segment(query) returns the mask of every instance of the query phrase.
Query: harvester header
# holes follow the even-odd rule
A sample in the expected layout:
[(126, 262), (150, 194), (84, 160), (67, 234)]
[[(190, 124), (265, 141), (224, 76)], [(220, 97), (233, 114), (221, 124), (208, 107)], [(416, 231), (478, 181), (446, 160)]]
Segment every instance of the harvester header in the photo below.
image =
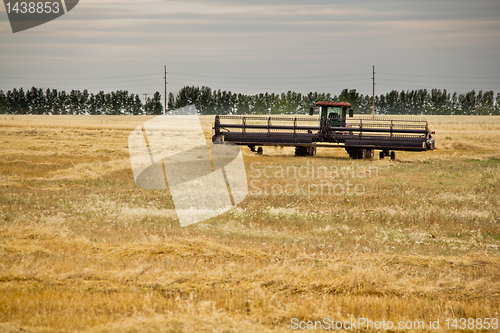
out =
[(315, 156), (318, 147), (344, 148), (351, 158), (358, 159), (372, 158), (375, 150), (380, 150), (380, 159), (389, 156), (395, 160), (395, 151), (423, 151), (435, 149), (434, 139), (426, 121), (418, 120), (407, 120), (354, 116), (350, 103), (344, 102), (320, 101), (315, 104), (319, 110), (318, 116), (314, 116), (315, 107), (311, 107), (309, 116), (259, 116), (253, 115), (245, 116), (215, 115), (213, 142), (218, 143), (228, 142), (240, 145), (246, 145), (252, 150), (262, 154), (263, 146), (295, 146), (295, 156)]

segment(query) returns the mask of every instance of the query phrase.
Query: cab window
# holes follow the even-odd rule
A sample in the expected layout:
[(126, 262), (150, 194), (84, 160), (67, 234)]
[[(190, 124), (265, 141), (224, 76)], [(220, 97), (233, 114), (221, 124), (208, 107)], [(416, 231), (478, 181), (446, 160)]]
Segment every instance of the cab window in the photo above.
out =
[(342, 117), (342, 108), (340, 107), (329, 107), (328, 110), (328, 119), (338, 119)]

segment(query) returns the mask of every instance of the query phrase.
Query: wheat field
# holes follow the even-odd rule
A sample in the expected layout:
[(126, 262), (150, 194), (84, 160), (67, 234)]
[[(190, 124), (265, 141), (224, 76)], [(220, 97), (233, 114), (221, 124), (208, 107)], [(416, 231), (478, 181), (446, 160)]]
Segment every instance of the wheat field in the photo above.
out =
[[(128, 116), (0, 116), (0, 303), (0, 332), (293, 332), (293, 320), (311, 324), (329, 318), (341, 322), (364, 317), (373, 321), (424, 322), (426, 326), (403, 331), (461, 331), (456, 327), (447, 328), (444, 320), (456, 318), (500, 318), (500, 116), (427, 116), (437, 142), (434, 152), (397, 152), (396, 159), (350, 160), (345, 150), (319, 148), (316, 157), (295, 157), (292, 148), (265, 148), (262, 157), (242, 146), (249, 187), (248, 197), (237, 207), (217, 217), (185, 228), (180, 227), (169, 190), (144, 190), (135, 185), (126, 142), (131, 131), (152, 117)], [(210, 139), (213, 117), (202, 118), (206, 136)], [(431, 329), (429, 322), (440, 319), (440, 329)], [(386, 331), (375, 328), (345, 330), (349, 331)], [(307, 332), (325, 331), (317, 327)]]

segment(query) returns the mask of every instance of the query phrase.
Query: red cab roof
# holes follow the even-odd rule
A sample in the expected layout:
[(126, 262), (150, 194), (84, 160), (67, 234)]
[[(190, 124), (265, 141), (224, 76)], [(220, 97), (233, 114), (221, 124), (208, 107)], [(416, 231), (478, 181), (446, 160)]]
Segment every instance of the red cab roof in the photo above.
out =
[(339, 107), (343, 107), (343, 106), (347, 107), (351, 107), (351, 104), (347, 102), (337, 102), (325, 101), (321, 101), (316, 103), (316, 106), (324, 106)]

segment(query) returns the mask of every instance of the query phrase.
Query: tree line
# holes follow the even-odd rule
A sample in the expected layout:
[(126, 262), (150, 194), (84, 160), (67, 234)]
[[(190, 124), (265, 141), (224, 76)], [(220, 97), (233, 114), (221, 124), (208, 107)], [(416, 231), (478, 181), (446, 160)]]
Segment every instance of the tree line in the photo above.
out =
[(25, 92), (22, 88), (4, 92), (0, 89), (0, 114), (17, 114), (80, 115), (153, 115), (163, 113), (163, 106), (161, 103), (161, 95), (157, 92), (143, 103), (138, 95), (134, 94), (129, 94), (128, 91), (119, 91), (108, 93), (101, 91), (95, 94), (91, 93), (89, 94), (87, 90), (72, 90), (69, 94), (65, 91), (58, 91), (55, 89), (42, 89), (34, 87)]
[[(189, 105), (194, 103), (201, 114), (307, 114), (311, 106), (320, 101), (341, 101), (350, 103), (355, 113), (366, 114), (372, 112), (372, 96), (360, 94), (354, 89), (343, 89), (339, 95), (333, 95), (329, 93), (323, 93), (311, 92), (307, 94), (303, 94), (290, 91), (281, 94), (271, 93), (262, 93), (254, 95), (246, 95), (217, 90), (213, 91), (208, 87), (184, 86), (175, 97), (171, 92), (168, 99), (168, 109), (174, 109)], [(390, 114), (423, 115), (500, 115), (500, 92), (495, 96), (493, 91), (481, 91), (477, 93), (473, 90), (464, 94), (450, 93), (445, 90), (435, 89), (429, 90), (422, 89), (402, 91), (394, 90), (388, 93), (375, 96), (375, 113), (383, 115)]]
[[(303, 94), (290, 91), (283, 93), (262, 93), (253, 95), (237, 94), (230, 91), (213, 90), (209, 87), (185, 86), (175, 95), (171, 92), (168, 96), (168, 109), (171, 110), (194, 104), (201, 114), (307, 114), (310, 107), (319, 101), (342, 101), (351, 103), (355, 112), (360, 114), (371, 113), (372, 97), (358, 93), (355, 89), (343, 89), (339, 95), (314, 92)], [(33, 88), (25, 92), (22, 88), (4, 92), (0, 89), (0, 114), (99, 115), (162, 115), (161, 93), (157, 92), (143, 103), (138, 95), (125, 91), (90, 93), (86, 90), (73, 90), (69, 93), (52, 89)], [(450, 93), (445, 90), (435, 89), (429, 90), (421, 89), (401, 91), (394, 90), (388, 93), (375, 96), (375, 110), (376, 114), (441, 115), (500, 115), (500, 92), (495, 96), (493, 91), (472, 91), (462, 94)]]

